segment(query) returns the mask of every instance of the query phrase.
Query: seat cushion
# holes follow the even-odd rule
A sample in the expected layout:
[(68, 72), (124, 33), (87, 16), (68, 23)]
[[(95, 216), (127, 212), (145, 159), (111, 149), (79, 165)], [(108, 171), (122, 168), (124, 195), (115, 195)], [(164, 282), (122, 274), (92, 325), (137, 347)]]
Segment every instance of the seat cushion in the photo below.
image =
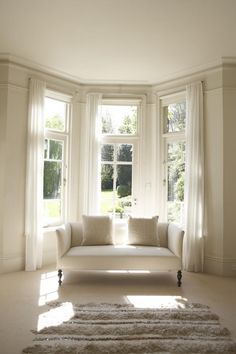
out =
[(170, 270), (176, 270), (181, 269), (181, 260), (172, 253), (168, 248), (147, 246), (123, 245), (106, 245), (104, 246), (84, 246), (72, 247), (63, 257), (58, 260), (58, 265), (59, 267), (77, 270), (156, 270), (161, 270), (165, 271)]

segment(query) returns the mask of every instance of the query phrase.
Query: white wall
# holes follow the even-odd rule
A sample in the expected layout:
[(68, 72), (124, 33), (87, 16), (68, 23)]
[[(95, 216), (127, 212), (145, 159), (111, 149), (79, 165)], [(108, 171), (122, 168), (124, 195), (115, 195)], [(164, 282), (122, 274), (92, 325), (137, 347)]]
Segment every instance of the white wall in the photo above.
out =
[[(235, 182), (236, 178), (236, 141), (235, 137), (236, 123), (234, 108), (236, 100), (236, 75), (234, 69), (230, 71), (220, 68), (169, 82), (152, 88), (148, 86), (85, 86), (57, 78), (45, 73), (34, 72), (33, 70), (14, 65), (0, 63), (0, 272), (19, 270), (24, 268), (24, 208), (27, 120), (28, 92), (28, 78), (33, 75), (45, 80), (49, 88), (74, 96), (76, 111), (73, 124), (73, 158), (71, 187), (74, 192), (80, 180), (79, 159), (79, 147), (78, 136), (75, 131), (80, 128), (80, 120), (85, 118), (86, 96), (88, 92), (101, 92), (106, 95), (137, 95), (144, 96), (146, 101), (145, 153), (149, 157), (146, 161), (145, 171), (142, 175), (142, 193), (141, 197), (146, 213), (155, 213), (157, 189), (157, 173), (155, 163), (157, 146), (155, 136), (158, 113), (158, 103), (155, 96), (176, 92), (184, 89), (186, 84), (195, 80), (204, 80), (205, 143), (206, 191), (206, 212), (208, 225), (205, 240), (205, 272), (226, 275), (235, 275), (234, 267), (236, 263), (236, 242), (234, 222), (234, 215), (236, 196)], [(56, 241), (54, 232), (45, 232), (43, 264), (55, 262)], [(71, 202), (70, 219), (76, 220), (79, 214), (80, 198), (75, 192)]]
[(224, 91), (223, 98), (223, 107), (224, 123), (223, 128), (224, 146), (224, 150), (223, 154), (224, 158), (224, 163), (223, 167), (224, 175), (224, 234), (223, 248), (224, 268), (224, 274), (228, 274), (232, 273), (236, 276), (236, 230), (235, 226), (236, 194), (236, 120), (236, 68), (225, 68), (223, 72)]
[(236, 276), (236, 238), (235, 223), (236, 197), (236, 140), (235, 136), (236, 128), (235, 104), (236, 100), (236, 70), (233, 66), (227, 68), (223, 67), (221, 71), (221, 78), (217, 84), (217, 80), (211, 88), (205, 92), (205, 114), (206, 134), (205, 138), (206, 154), (206, 191), (207, 221), (208, 227), (205, 242), (205, 270), (211, 273), (232, 276)]
[(1, 272), (22, 269), (24, 261), (24, 199), (25, 177), (26, 131), (27, 101), (28, 101), (27, 88), (15, 86), (6, 81), (1, 84), (2, 88), (0, 93), (2, 106), (1, 119), (1, 152), (0, 156), (1, 160), (1, 185), (0, 189), (1, 207), (1, 232), (0, 236), (2, 265)]
[(204, 107), (205, 139), (205, 201), (206, 211), (205, 215), (207, 228), (206, 227), (205, 244), (205, 271), (212, 273), (219, 274), (223, 273), (222, 263), (223, 257), (223, 229), (224, 225), (223, 212), (223, 91), (222, 87), (218, 88), (212, 88), (205, 92), (204, 97)]
[[(4, 220), (5, 212), (4, 214), (5, 209), (4, 205), (5, 185), (5, 162), (6, 140), (6, 126), (7, 106), (7, 102), (8, 90), (6, 85), (1, 85), (0, 88), (0, 271), (3, 266), (3, 259), (4, 255), (3, 250)], [(7, 81), (8, 74), (6, 69), (2, 67), (0, 73), (1, 77)]]

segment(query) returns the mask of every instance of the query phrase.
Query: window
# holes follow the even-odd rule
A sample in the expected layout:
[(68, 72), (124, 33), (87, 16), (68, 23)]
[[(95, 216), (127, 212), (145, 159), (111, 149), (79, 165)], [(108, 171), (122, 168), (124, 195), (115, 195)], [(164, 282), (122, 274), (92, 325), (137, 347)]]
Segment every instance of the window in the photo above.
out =
[(185, 134), (186, 112), (186, 102), (184, 97), (173, 97), (170, 99), (163, 99), (162, 102), (163, 149), (164, 154), (163, 158), (164, 164), (164, 177), (163, 181), (164, 189), (166, 217), (169, 222), (174, 222), (178, 224), (183, 224), (184, 200), (184, 188), (185, 166)]
[(101, 118), (102, 122), (101, 127), (102, 131), (101, 160), (101, 210), (102, 214), (111, 214), (115, 217), (123, 218), (131, 214), (135, 204), (135, 199), (137, 174), (138, 136), (138, 128), (139, 106), (139, 102), (123, 103), (111, 103), (104, 101), (101, 110)]
[(66, 207), (66, 191), (67, 169), (67, 157), (68, 135), (68, 127), (69, 121), (68, 117), (69, 111), (69, 106), (67, 102), (50, 97), (50, 92), (46, 98), (45, 96), (45, 117), (44, 121), (45, 129), (44, 152), (44, 166), (43, 187), (44, 209), (44, 224), (45, 226), (57, 224), (64, 220)]

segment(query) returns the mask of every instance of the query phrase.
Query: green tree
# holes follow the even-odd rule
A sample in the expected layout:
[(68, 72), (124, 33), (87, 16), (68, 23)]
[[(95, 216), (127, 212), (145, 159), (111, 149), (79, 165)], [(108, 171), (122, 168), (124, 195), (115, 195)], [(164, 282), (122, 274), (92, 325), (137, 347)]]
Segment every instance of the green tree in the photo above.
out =
[(124, 117), (123, 123), (119, 128), (118, 130), (120, 134), (136, 134), (137, 130), (137, 118), (136, 111), (133, 111), (132, 115), (128, 115)]
[(118, 165), (117, 168), (117, 192), (119, 196), (120, 197), (124, 197), (130, 195), (131, 195), (132, 181), (132, 166), (130, 165)]
[(173, 201), (175, 200), (180, 201), (184, 201), (184, 181), (185, 165), (184, 161), (185, 147), (185, 142), (177, 142), (168, 144), (168, 201)]
[(59, 130), (60, 131), (64, 131), (64, 122), (60, 116), (58, 115), (54, 115), (56, 116), (48, 117), (46, 118), (45, 127), (49, 129)]
[(114, 145), (110, 144), (103, 144), (101, 148), (101, 157), (102, 161), (113, 161), (114, 159)]
[(109, 112), (106, 112), (106, 114), (102, 116), (102, 134), (112, 134), (114, 131), (113, 127), (112, 122), (111, 116)]
[(131, 162), (132, 160), (132, 145), (130, 144), (121, 144), (118, 146), (117, 153), (117, 160), (120, 161)]
[(186, 115), (186, 104), (185, 102), (181, 102), (179, 103), (171, 104), (167, 106), (166, 106), (164, 111), (167, 118), (167, 131), (170, 132), (182, 131), (185, 129)]
[(51, 161), (45, 161), (44, 164), (44, 188), (43, 192), (44, 196), (44, 199), (49, 199), (60, 198), (61, 184), (61, 162)]
[(62, 156), (62, 150), (63, 146), (61, 141), (45, 139), (45, 146), (46, 148), (45, 153), (45, 157), (46, 161), (44, 161), (44, 198), (49, 199), (58, 198), (60, 194), (61, 184), (61, 176), (62, 162), (61, 164)]
[(102, 164), (101, 173), (101, 185), (102, 191), (107, 190), (112, 190), (113, 188), (113, 166), (110, 164)]

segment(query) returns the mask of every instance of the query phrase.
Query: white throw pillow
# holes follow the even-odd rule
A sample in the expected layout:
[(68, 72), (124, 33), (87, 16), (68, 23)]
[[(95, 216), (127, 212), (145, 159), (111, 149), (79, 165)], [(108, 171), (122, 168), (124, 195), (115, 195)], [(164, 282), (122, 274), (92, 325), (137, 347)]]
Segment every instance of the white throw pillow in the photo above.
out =
[(128, 221), (128, 236), (129, 244), (135, 245), (152, 246), (157, 246), (159, 245), (158, 234), (157, 225), (158, 227), (158, 216), (154, 216), (156, 217), (148, 218), (134, 218), (130, 217)]
[(89, 216), (83, 215), (82, 218), (83, 236), (82, 245), (105, 245), (112, 244), (112, 221), (110, 217), (108, 216)]

